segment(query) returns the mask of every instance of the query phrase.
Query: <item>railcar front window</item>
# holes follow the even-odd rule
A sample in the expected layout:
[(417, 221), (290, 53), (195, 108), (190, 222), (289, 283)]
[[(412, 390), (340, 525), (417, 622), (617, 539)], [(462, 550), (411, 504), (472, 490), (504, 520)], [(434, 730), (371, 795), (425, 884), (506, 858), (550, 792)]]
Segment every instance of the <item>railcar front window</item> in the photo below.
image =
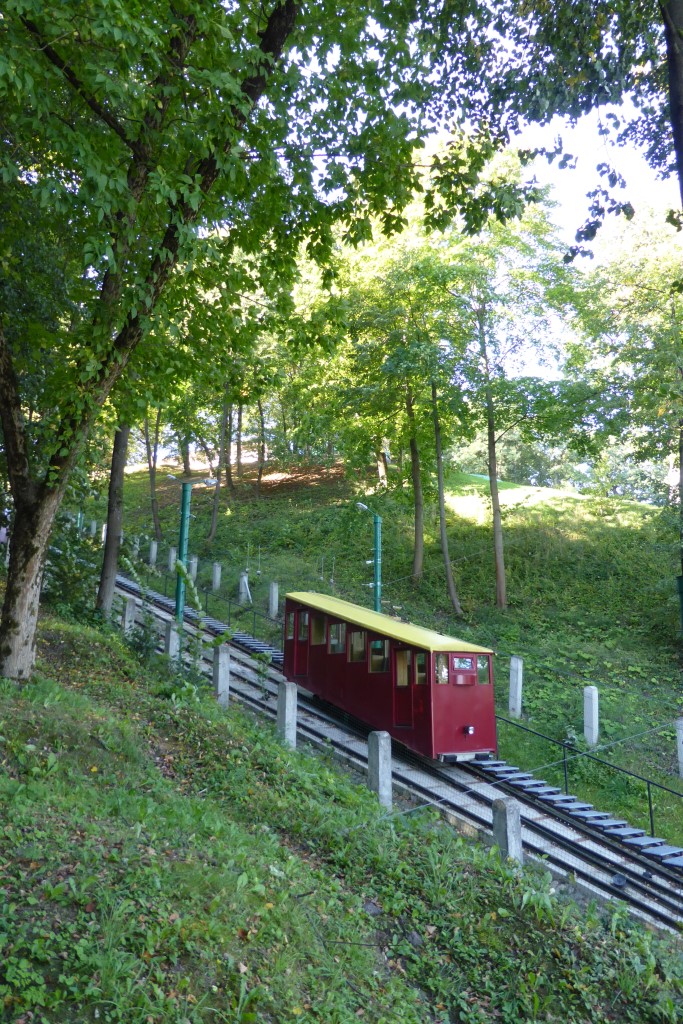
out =
[(364, 662), (366, 655), (366, 632), (355, 630), (350, 632), (349, 651), (348, 660), (351, 662)]
[(309, 612), (299, 612), (298, 635), (298, 641), (305, 641), (308, 639), (309, 629)]
[(490, 673), (489, 658), (486, 656), (481, 656), (477, 658), (477, 664), (478, 682), (485, 685), (490, 684)]
[(472, 671), (474, 666), (472, 657), (453, 656), (453, 668), (457, 671)]
[(325, 641), (325, 616), (316, 614), (313, 614), (311, 621), (311, 645), (322, 645)]
[(346, 623), (331, 623), (329, 634), (329, 653), (337, 654), (341, 654), (345, 653), (346, 641)]
[(291, 640), (294, 638), (294, 612), (289, 612), (287, 616), (286, 639)]
[(370, 672), (375, 673), (380, 673), (387, 672), (389, 668), (389, 641), (386, 639), (373, 639), (370, 643)]
[(415, 659), (415, 679), (416, 685), (426, 685), (427, 681), (426, 652), (417, 652)]
[(444, 653), (438, 653), (436, 657), (435, 668), (435, 682), (441, 685), (448, 684), (448, 656)]

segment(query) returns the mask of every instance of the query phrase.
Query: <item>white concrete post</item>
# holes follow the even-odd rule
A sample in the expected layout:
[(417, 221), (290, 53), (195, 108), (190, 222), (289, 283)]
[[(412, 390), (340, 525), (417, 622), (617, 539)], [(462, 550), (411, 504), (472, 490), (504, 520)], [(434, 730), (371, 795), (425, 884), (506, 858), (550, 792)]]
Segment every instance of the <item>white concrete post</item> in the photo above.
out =
[(137, 606), (136, 601), (134, 597), (127, 597), (125, 601), (123, 609), (122, 624), (124, 636), (129, 635), (135, 627)]
[(222, 707), (226, 707), (229, 702), (230, 674), (230, 651), (226, 643), (214, 648), (213, 655), (213, 683), (214, 689), (218, 702)]
[(679, 718), (676, 722), (677, 755), (678, 759), (679, 776), (683, 779), (683, 718)]
[(157, 541), (154, 539), (150, 541), (149, 558), (149, 563), (150, 567), (156, 566), (158, 545)]
[(510, 660), (509, 711), (510, 717), (520, 719), (522, 712), (523, 669), (523, 658), (516, 656), (512, 656)]
[(94, 539), (97, 533), (97, 520), (91, 520), (90, 525), (90, 536)]
[(102, 527), (101, 532), (101, 541), (102, 545), (104, 545), (106, 541), (107, 533), (107, 523), (105, 522)]
[(176, 547), (170, 546), (168, 553), (168, 571), (172, 573), (176, 571), (177, 551)]
[(584, 687), (584, 737), (589, 747), (593, 747), (597, 745), (599, 736), (599, 707), (598, 688), (593, 685)]
[(173, 660), (178, 660), (180, 656), (180, 644), (179, 625), (175, 620), (171, 620), (166, 624), (165, 639), (165, 652), (168, 657)]
[(132, 552), (133, 559), (135, 560), (139, 557), (140, 541), (140, 537), (136, 535), (133, 539)]
[(278, 685), (277, 712), (276, 726), (278, 735), (285, 745), (293, 749), (296, 749), (297, 703), (297, 687), (295, 683), (283, 681)]
[(220, 590), (222, 569), (220, 562), (214, 562), (212, 568), (212, 591), (216, 592)]
[(271, 581), (269, 588), (269, 609), (268, 614), (271, 619), (276, 619), (278, 614), (279, 606), (279, 586), (277, 581)]
[(189, 575), (193, 582), (196, 581), (198, 564), (198, 555), (193, 555), (189, 557), (188, 569)]
[(388, 810), (392, 808), (392, 773), (391, 750), (391, 737), (387, 731), (374, 731), (369, 734), (368, 741), (368, 788), (377, 794), (380, 805)]
[(500, 851), (501, 859), (506, 860), (510, 859), (521, 865), (523, 861), (522, 834), (521, 829), (520, 806), (516, 800), (509, 798), (500, 798), (493, 801), (492, 807), (493, 817), (493, 832), (494, 840)]
[(240, 573), (239, 583), (238, 602), (241, 605), (251, 603), (251, 595), (249, 587), (247, 570)]

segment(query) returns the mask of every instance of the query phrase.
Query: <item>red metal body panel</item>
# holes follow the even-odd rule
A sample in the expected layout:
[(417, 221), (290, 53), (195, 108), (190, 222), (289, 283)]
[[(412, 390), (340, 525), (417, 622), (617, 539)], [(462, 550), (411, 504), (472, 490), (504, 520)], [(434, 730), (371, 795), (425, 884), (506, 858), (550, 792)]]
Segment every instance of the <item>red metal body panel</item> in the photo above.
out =
[[(452, 755), (469, 755), (496, 750), (495, 721), (490, 653), (426, 650), (356, 625), (352, 622), (287, 597), (285, 607), (284, 672), (287, 678), (376, 729), (384, 729), (406, 746), (431, 758)], [(362, 651), (354, 634), (365, 633), (365, 645)], [(436, 683), (438, 669), (444, 681)]]

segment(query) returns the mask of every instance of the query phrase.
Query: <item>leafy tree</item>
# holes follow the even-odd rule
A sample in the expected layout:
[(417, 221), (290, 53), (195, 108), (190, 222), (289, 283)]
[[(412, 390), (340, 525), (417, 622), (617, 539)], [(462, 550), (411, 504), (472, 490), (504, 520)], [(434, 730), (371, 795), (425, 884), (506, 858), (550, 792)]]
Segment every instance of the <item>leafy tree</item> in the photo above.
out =
[[(12, 304), (0, 323), (0, 412), (9, 479), (15, 508), (8, 579), (0, 627), (0, 673), (18, 679), (31, 673), (42, 570), (52, 523), (93, 422), (152, 326), (162, 331), (172, 322), (167, 287), (172, 280), (191, 294), (196, 261), (222, 260), (231, 278), (233, 254), (240, 253), (239, 273), (259, 282), (288, 273), (302, 241), (317, 260), (330, 252), (332, 223), (341, 222), (349, 242), (368, 238), (374, 216), (388, 232), (403, 225), (402, 211), (418, 181), (412, 155), (435, 123), (473, 114), (468, 98), (481, 107), (481, 50), (473, 20), (489, 21), (489, 12), (468, 0), (446, 5), (417, 1), (296, 4), (283, 0), (264, 6), (185, 0), (178, 8), (156, 0), (78, 0), (46, 9), (41, 0), (7, 0), (0, 23), (0, 93), (3, 144), (0, 173), (17, 211), (32, 210), (36, 219), (3, 221), (0, 249), (14, 258), (27, 233), (34, 247), (45, 237), (50, 267), (66, 252), (62, 293), (43, 280), (51, 316), (38, 316), (39, 338), (24, 329)], [(455, 206), (462, 200), (472, 209), (471, 178), (440, 173), (431, 188)], [(27, 423), (28, 392), (21, 361), (35, 366), (43, 353), (46, 375), (33, 391), (40, 403), (32, 430)], [(479, 195), (476, 207), (495, 206), (496, 191)], [(497, 145), (496, 136), (481, 132), (482, 147)]]

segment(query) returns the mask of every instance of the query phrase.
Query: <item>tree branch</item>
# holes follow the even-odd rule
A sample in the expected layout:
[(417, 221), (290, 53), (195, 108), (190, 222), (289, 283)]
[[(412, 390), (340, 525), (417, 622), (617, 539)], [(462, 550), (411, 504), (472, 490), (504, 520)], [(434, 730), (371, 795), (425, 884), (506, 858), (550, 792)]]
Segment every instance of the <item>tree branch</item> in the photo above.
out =
[(59, 70), (75, 91), (98, 118), (106, 124), (139, 159), (142, 151), (139, 143), (129, 137), (126, 131), (114, 115), (93, 96), (72, 69), (46, 40), (37, 25), (29, 19), (21, 17), (22, 22), (26, 29), (37, 41), (41, 50), (52, 64)]

